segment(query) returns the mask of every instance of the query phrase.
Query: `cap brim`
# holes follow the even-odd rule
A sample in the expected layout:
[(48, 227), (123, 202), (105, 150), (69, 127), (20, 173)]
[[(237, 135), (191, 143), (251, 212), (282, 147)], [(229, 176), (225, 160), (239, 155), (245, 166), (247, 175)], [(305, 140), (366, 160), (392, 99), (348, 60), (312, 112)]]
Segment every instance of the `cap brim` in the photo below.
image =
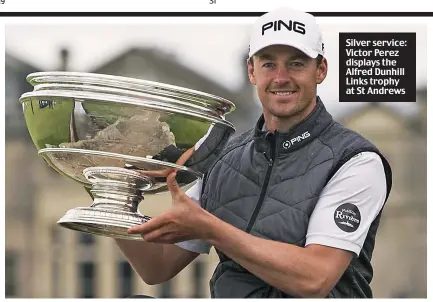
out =
[(249, 58), (256, 54), (263, 49), (270, 46), (277, 45), (281, 45), (290, 46), (295, 48), (304, 53), (311, 58), (316, 58), (319, 54), (319, 52), (312, 50), (314, 49), (309, 49), (302, 46), (302, 43), (298, 43), (295, 41), (290, 42), (284, 41), (270, 41), (270, 42), (263, 45), (261, 45), (261, 47), (257, 49), (253, 49), (250, 51)]

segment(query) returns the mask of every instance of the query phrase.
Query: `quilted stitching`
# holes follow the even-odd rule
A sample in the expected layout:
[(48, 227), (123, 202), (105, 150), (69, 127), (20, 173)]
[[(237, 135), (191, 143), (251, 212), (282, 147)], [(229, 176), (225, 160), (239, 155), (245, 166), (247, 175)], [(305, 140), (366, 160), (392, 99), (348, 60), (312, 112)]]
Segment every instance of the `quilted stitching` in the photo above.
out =
[(226, 162), (222, 159), (219, 161), (224, 164), (232, 170), (236, 172), (238, 174), (245, 178), (252, 183), (257, 187), (260, 187), (260, 185), (255, 183), (255, 182), (241, 172), (239, 171), (228, 163)]
[[(293, 210), (302, 214), (308, 217), (309, 215), (302, 210), (294, 207), (294, 205), (292, 205), (286, 204), (276, 199), (269, 197), (268, 198), (265, 202), (269, 199), (271, 199), (283, 204), (286, 207), (264, 217), (258, 218), (257, 221), (260, 221), (267, 218), (268, 217), (277, 214), (282, 211), (289, 210)], [(317, 198), (317, 196), (315, 196), (299, 201), (301, 202), (314, 199), (315, 198)], [(290, 208), (287, 208), (288, 207)]]

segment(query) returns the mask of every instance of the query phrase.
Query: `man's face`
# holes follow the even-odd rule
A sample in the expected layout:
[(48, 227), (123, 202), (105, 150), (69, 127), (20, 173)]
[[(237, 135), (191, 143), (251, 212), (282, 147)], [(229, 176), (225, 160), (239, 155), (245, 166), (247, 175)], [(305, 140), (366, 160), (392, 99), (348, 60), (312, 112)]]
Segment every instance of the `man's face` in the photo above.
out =
[(265, 48), (258, 52), (253, 58), (253, 65), (249, 60), (248, 65), (248, 72), (251, 83), (255, 85), (265, 114), (270, 114), (278, 118), (287, 118), (300, 115), (308, 109), (313, 109), (315, 105), (315, 101), (317, 86), (325, 79), (327, 71), (327, 63), (325, 58), (318, 66), (317, 60), (309, 57), (302, 52), (290, 46), (278, 45), (274, 45)]

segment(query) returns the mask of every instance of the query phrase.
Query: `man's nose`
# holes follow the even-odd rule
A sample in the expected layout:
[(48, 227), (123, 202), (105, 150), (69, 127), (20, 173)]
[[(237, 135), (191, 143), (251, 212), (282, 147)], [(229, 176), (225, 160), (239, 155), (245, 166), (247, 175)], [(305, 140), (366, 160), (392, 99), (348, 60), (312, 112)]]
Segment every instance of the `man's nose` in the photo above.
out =
[(279, 66), (276, 71), (274, 82), (278, 84), (285, 83), (289, 82), (291, 76), (289, 70), (284, 66)]

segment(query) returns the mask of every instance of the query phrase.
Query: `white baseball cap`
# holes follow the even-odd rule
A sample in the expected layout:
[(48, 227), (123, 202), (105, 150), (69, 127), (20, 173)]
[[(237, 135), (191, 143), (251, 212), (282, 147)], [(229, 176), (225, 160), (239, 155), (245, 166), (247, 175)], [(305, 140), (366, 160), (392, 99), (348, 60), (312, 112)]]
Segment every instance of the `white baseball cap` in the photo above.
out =
[(319, 54), (324, 56), (324, 45), (320, 29), (316, 22), (315, 17), (311, 14), (295, 10), (286, 7), (282, 7), (274, 10), (261, 16), (254, 24), (251, 32), (249, 50), (249, 58), (265, 47), (272, 45), (285, 45), (294, 47), (303, 52), (311, 58), (316, 58)]

